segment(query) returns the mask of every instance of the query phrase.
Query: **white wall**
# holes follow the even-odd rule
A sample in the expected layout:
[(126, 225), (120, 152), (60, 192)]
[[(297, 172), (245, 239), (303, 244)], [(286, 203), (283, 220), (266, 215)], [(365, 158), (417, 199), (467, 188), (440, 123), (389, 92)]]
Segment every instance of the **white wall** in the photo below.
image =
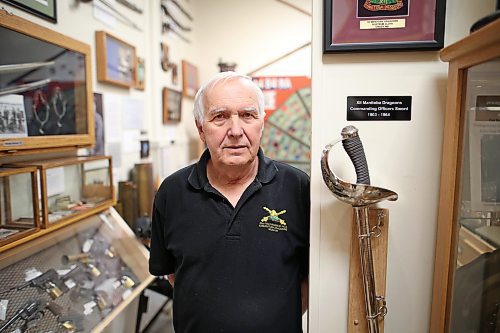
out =
[[(198, 16), (196, 21), (197, 45), (197, 59), (200, 66), (200, 76), (202, 83), (220, 70), (217, 65), (220, 57), (224, 61), (237, 63), (236, 71), (246, 74), (289, 52), (311, 41), (311, 17), (278, 1), (262, 0), (247, 1), (243, 0), (219, 0), (215, 1), (195, 0), (196, 10), (203, 14)], [(310, 47), (301, 50), (275, 64), (255, 73), (255, 75), (310, 75)], [(288, 1), (306, 11), (311, 12), (311, 0)]]
[[(394, 121), (350, 122), (359, 128), (370, 169), (371, 184), (395, 190), (399, 195), (399, 201), (379, 205), (390, 210), (388, 245), (387, 291), (388, 314), (385, 320), (385, 332), (417, 333), (428, 332), (429, 326), (432, 285), (443, 122), (446, 91), (447, 64), (440, 61), (437, 52), (385, 52), (366, 54), (355, 53), (322, 55), (322, 0), (313, 0), (312, 94), (314, 114), (313, 118), (311, 249), (310, 332), (347, 332), (347, 318), (351, 207), (338, 201), (323, 184), (319, 164), (322, 149), (327, 143), (339, 137), (341, 129), (348, 124), (346, 120), (346, 96), (364, 96), (412, 95), (412, 121)], [(494, 9), (494, 0), (475, 2), (456, 0), (447, 3), (445, 44), (449, 44), (467, 35), (470, 24)], [(338, 148), (331, 153), (339, 159), (331, 163), (336, 173), (351, 182), (355, 181), (351, 163)]]

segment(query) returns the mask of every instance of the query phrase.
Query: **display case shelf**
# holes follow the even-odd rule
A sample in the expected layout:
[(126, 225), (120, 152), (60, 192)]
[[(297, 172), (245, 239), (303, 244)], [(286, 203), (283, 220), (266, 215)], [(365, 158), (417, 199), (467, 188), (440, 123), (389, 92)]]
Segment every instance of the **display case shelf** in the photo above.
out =
[(45, 229), (63, 226), (74, 222), (103, 210), (115, 204), (115, 198), (112, 177), (112, 166), (111, 157), (105, 156), (89, 156), (87, 157), (71, 157), (38, 161), (31, 161), (9, 164), (10, 167), (35, 167), (38, 171), (38, 176), (40, 180), (40, 208), (42, 219), (41, 227)]
[[(27, 331), (52, 332), (100, 332), (142, 292), (155, 278), (148, 273), (148, 251), (135, 237), (132, 231), (115, 210), (111, 208), (88, 217), (78, 222), (39, 237), (30, 242), (0, 254), (0, 278), (2, 282), (0, 293), (1, 299), (8, 300), (5, 321), (0, 321), (0, 326), (8, 321), (21, 308), (30, 302), (38, 302), (42, 315), (31, 318), (27, 323), (28, 327), (37, 327)], [(23, 326), (26, 318), (11, 324), (9, 332)]]

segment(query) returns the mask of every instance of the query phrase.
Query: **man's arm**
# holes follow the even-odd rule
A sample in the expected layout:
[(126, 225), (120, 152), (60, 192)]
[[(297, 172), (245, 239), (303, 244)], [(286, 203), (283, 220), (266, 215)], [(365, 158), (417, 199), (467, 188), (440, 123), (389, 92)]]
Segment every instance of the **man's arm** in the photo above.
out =
[(309, 288), (308, 277), (305, 277), (301, 282), (301, 294), (302, 310), (302, 314), (304, 314), (308, 309), (308, 304)]

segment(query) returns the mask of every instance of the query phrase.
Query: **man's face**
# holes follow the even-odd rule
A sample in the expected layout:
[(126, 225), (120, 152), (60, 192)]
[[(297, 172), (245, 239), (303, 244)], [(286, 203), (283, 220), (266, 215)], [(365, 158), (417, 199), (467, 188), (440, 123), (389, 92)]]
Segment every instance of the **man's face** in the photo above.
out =
[(248, 164), (254, 161), (259, 149), (264, 123), (263, 116), (259, 116), (257, 94), (251, 84), (243, 79), (235, 78), (217, 84), (208, 91), (205, 96), (205, 104), (204, 117), (202, 125), (197, 124), (200, 137), (207, 145), (214, 163), (230, 166), (240, 166)]

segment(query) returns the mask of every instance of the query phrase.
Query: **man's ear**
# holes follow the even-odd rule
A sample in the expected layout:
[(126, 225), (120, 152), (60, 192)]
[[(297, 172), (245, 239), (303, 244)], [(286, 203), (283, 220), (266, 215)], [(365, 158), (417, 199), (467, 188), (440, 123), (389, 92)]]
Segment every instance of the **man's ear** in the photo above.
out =
[(205, 142), (205, 137), (203, 129), (202, 124), (201, 124), (196, 120), (195, 119), (195, 124), (197, 128), (200, 139), (204, 142)]

